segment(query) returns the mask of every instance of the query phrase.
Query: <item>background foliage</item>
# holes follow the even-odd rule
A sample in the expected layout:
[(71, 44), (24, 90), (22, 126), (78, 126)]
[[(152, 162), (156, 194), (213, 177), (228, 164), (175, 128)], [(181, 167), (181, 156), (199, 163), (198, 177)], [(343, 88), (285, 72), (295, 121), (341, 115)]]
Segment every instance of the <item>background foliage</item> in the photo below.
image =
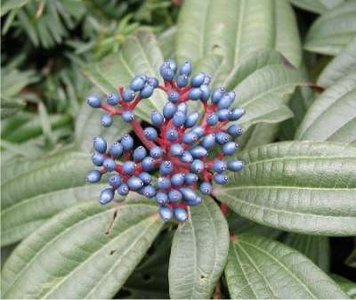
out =
[[(1, 193), (2, 298), (210, 298), (339, 298), (356, 297), (354, 240), (356, 225), (356, 1), (350, 0), (183, 0), (128, 0), (63, 0), (3, 0), (1, 6), (2, 37), (1, 78)], [(241, 121), (247, 133), (240, 140), (243, 151), (237, 156), (246, 162), (246, 169), (234, 177), (229, 186), (217, 189), (215, 199), (206, 196), (202, 205), (192, 209), (190, 219), (185, 225), (165, 224), (158, 218), (155, 205), (134, 195), (118, 206), (100, 207), (95, 200), (103, 185), (86, 185), (83, 178), (90, 168), (91, 137), (102, 134), (111, 142), (130, 130), (120, 119), (109, 130), (100, 128), (97, 112), (82, 104), (90, 92), (109, 93), (119, 85), (126, 85), (135, 73), (157, 74), (159, 65), (167, 58), (174, 58), (181, 62), (190, 58), (195, 70), (209, 72), (213, 77), (213, 84), (236, 90), (239, 103), (248, 112)], [(146, 122), (152, 108), (161, 106), (165, 99), (157, 92), (150, 103), (140, 103), (137, 115)], [(222, 214), (223, 203), (229, 206), (229, 211)], [(112, 225), (114, 211), (117, 217)]]

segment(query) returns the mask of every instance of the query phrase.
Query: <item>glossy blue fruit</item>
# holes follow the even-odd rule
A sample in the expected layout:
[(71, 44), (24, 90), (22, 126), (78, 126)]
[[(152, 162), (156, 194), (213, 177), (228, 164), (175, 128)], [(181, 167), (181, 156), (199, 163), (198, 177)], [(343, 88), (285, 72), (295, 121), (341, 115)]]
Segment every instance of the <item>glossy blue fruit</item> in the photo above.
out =
[(199, 177), (195, 174), (193, 173), (189, 173), (185, 175), (185, 184), (190, 185), (194, 184), (198, 181)]
[(195, 133), (191, 131), (189, 132), (184, 134), (182, 139), (185, 144), (191, 145), (198, 141), (198, 135)]
[(163, 149), (162, 148), (158, 146), (155, 146), (150, 149), (150, 153), (151, 157), (155, 158), (156, 159), (162, 157), (163, 153)]
[(202, 93), (201, 89), (199, 88), (193, 88), (189, 91), (188, 96), (188, 98), (192, 100), (197, 100), (201, 99)]
[(163, 190), (165, 190), (170, 189), (171, 185), (171, 182), (169, 178), (165, 177), (159, 177), (157, 180), (157, 185), (158, 189)]
[(218, 173), (222, 173), (226, 170), (227, 166), (226, 162), (222, 160), (215, 160), (212, 167), (213, 170)]
[(170, 69), (166, 66), (162, 65), (160, 69), (160, 73), (161, 77), (165, 80), (163, 81), (172, 81), (174, 77), (175, 74), (173, 70)]
[(147, 156), (147, 152), (145, 148), (142, 146), (140, 146), (136, 148), (133, 152), (132, 156), (134, 160), (134, 161), (139, 162), (140, 162)]
[(180, 160), (185, 163), (191, 163), (193, 161), (193, 157), (189, 151), (184, 151), (180, 157)]
[(181, 103), (177, 105), (177, 111), (178, 111), (182, 112), (186, 115), (188, 111), (188, 107), (186, 103)]
[(131, 150), (134, 144), (134, 140), (133, 139), (130, 135), (126, 134), (122, 137), (121, 142), (121, 143), (123, 147), (124, 151)]
[(228, 109), (222, 109), (217, 111), (218, 120), (221, 121), (225, 121), (229, 120), (231, 115), (231, 111)]
[(158, 134), (155, 128), (151, 127), (148, 127), (144, 129), (144, 134), (146, 138), (150, 141), (155, 141), (157, 139), (158, 135)]
[(224, 132), (219, 132), (215, 134), (215, 139), (217, 143), (217, 144), (222, 145), (223, 145), (230, 141), (231, 140), (231, 136), (228, 134)]
[(176, 186), (180, 186), (184, 184), (185, 179), (185, 175), (182, 173), (177, 173), (175, 174), (171, 177), (171, 181), (172, 185)]
[(174, 202), (180, 202), (182, 199), (182, 195), (180, 191), (173, 189), (170, 192), (169, 190), (168, 197), (169, 201)]
[(222, 149), (224, 154), (227, 155), (232, 155), (236, 152), (238, 148), (238, 144), (237, 144), (234, 142), (229, 142), (223, 145), (223, 149)]
[(122, 166), (123, 172), (127, 175), (132, 175), (134, 173), (136, 165), (135, 164), (133, 161), (127, 161), (122, 164)]
[(220, 87), (220, 88), (215, 89), (212, 93), (211, 98), (212, 103), (217, 104), (223, 96), (225, 93), (225, 89)]
[(186, 203), (190, 206), (197, 206), (201, 204), (202, 202), (202, 198), (198, 196), (195, 197), (195, 198), (188, 200), (186, 200)]
[(162, 114), (156, 111), (153, 111), (151, 114), (151, 121), (154, 126), (159, 127), (164, 122), (164, 118)]
[(210, 113), (207, 118), (206, 120), (207, 124), (211, 126), (215, 126), (218, 123), (219, 119), (217, 114), (215, 113)]
[(229, 119), (230, 121), (234, 121), (238, 120), (245, 114), (245, 110), (242, 108), (236, 108), (232, 110), (230, 114)]
[(179, 156), (183, 154), (184, 150), (183, 146), (177, 143), (178, 144), (172, 144), (170, 147), (169, 153), (174, 156)]
[(117, 188), (123, 183), (122, 180), (121, 176), (117, 174), (114, 174), (109, 177), (108, 182), (112, 187), (116, 189)]
[(205, 182), (201, 183), (199, 188), (201, 193), (205, 195), (207, 195), (211, 194), (212, 190), (212, 185), (208, 182)]
[(144, 186), (144, 184), (142, 180), (138, 177), (136, 176), (132, 176), (128, 179), (127, 184), (130, 190), (136, 191)]
[(134, 119), (134, 115), (132, 111), (124, 111), (122, 114), (122, 116), (123, 120), (127, 123), (131, 123)]
[(174, 90), (169, 90), (167, 94), (168, 94), (168, 101), (169, 101), (175, 104), (179, 101), (180, 97), (179, 93), (178, 92)]
[(155, 199), (158, 204), (163, 205), (167, 203), (168, 201), (168, 197), (166, 193), (161, 192), (157, 192), (155, 196)]
[(188, 218), (188, 214), (186, 210), (182, 208), (174, 208), (173, 213), (175, 219), (179, 222), (186, 222)]
[(147, 172), (152, 170), (154, 167), (154, 159), (151, 157), (145, 157), (141, 163), (143, 170)]
[(127, 184), (123, 183), (117, 188), (117, 190), (118, 194), (122, 196), (124, 196), (128, 195), (129, 191), (129, 188)]
[(114, 106), (118, 104), (120, 100), (120, 98), (118, 94), (116, 93), (112, 93), (108, 95), (107, 98), (107, 103), (110, 105)]
[(203, 158), (207, 156), (208, 154), (208, 153), (207, 149), (202, 146), (196, 146), (192, 148), (188, 151), (192, 154), (193, 158)]
[(99, 153), (94, 153), (91, 158), (94, 165), (98, 166), (102, 166), (103, 163), (105, 159), (105, 156), (103, 154)]
[(155, 189), (152, 185), (148, 185), (141, 188), (140, 193), (145, 196), (145, 197), (150, 198), (154, 197), (156, 195), (156, 191)]
[(225, 109), (229, 108), (232, 103), (235, 100), (233, 99), (229, 96), (230, 95), (226, 93), (220, 100), (217, 105), (218, 105), (218, 109)]
[(186, 75), (179, 75), (177, 78), (176, 82), (178, 87), (182, 88), (183, 87), (187, 86), (189, 81), (188, 76)]
[(181, 111), (177, 111), (173, 116), (173, 119), (172, 119), (174, 126), (179, 127), (183, 125), (185, 123), (186, 119), (186, 115), (182, 112)]
[(155, 88), (157, 88), (159, 86), (159, 82), (157, 78), (153, 77), (149, 77), (147, 80), (147, 83), (151, 86)]
[(187, 128), (191, 128), (191, 127), (195, 126), (199, 118), (199, 114), (200, 113), (196, 112), (191, 114), (186, 118), (184, 126)]
[(109, 114), (105, 113), (104, 113), (101, 118), (101, 122), (102, 126), (106, 127), (110, 127), (112, 125), (113, 121), (113, 119)]
[(191, 86), (194, 87), (200, 87), (204, 82), (204, 80), (206, 76), (204, 73), (200, 73), (192, 77), (191, 82)]
[(226, 175), (222, 173), (218, 173), (213, 176), (214, 181), (218, 184), (223, 185), (227, 183), (228, 183), (229, 179)]
[(170, 102), (168, 102), (164, 105), (163, 110), (163, 116), (167, 119), (171, 119), (177, 110), (177, 106), (174, 104)]
[(210, 96), (210, 90), (209, 86), (204, 84), (200, 86), (201, 93), (201, 97), (200, 98), (203, 102), (207, 102)]
[(243, 133), (243, 129), (239, 126), (235, 124), (234, 124), (230, 126), (229, 126), (227, 130), (227, 131), (230, 135), (234, 137), (238, 137), (242, 135)]
[(103, 163), (103, 167), (108, 171), (111, 172), (115, 170), (116, 164), (114, 160), (110, 158), (106, 158)]
[(228, 170), (235, 172), (241, 171), (243, 169), (244, 165), (243, 161), (236, 160), (232, 160), (227, 162), (227, 166)]
[(134, 91), (139, 91), (143, 89), (145, 85), (147, 77), (144, 75), (139, 75), (135, 77), (134, 77), (130, 84), (130, 88)]
[(112, 201), (114, 197), (114, 190), (111, 188), (107, 188), (103, 190), (102, 189), (99, 199), (100, 204), (104, 205)]
[(140, 91), (140, 97), (143, 98), (147, 98), (151, 97), (154, 91), (154, 87), (148, 84)]
[(173, 163), (170, 161), (163, 161), (160, 166), (159, 169), (159, 173), (164, 176), (168, 175), (169, 174), (173, 171)]
[(208, 150), (212, 149), (215, 145), (215, 134), (209, 134), (207, 135), (202, 139), (201, 144), (204, 148)]
[(196, 159), (192, 162), (191, 167), (191, 172), (198, 174), (202, 172), (204, 169), (204, 162), (198, 159)]
[(109, 149), (108, 152), (111, 156), (113, 159), (117, 159), (120, 155), (121, 156), (124, 150), (124, 149), (123, 145), (119, 142), (115, 142)]
[(177, 65), (175, 61), (171, 59), (169, 59), (166, 61), (165, 62), (170, 69), (174, 72), (176, 72), (177, 68)]
[(92, 107), (93, 108), (100, 108), (101, 106), (101, 102), (100, 98), (94, 95), (91, 95), (87, 97), (87, 101), (88, 105)]
[(177, 130), (176, 130), (172, 128), (173, 129), (169, 129), (166, 133), (166, 136), (167, 140), (168, 140), (172, 142), (176, 141), (178, 137), (178, 133)]
[(107, 143), (102, 137), (98, 136), (93, 139), (93, 147), (95, 150), (96, 151), (103, 154), (106, 152), (107, 148)]
[(135, 92), (131, 89), (125, 89), (123, 92), (122, 96), (124, 101), (127, 102), (132, 102), (130, 101), (134, 100), (135, 96)]
[(184, 62), (182, 66), (179, 69), (179, 73), (180, 75), (184, 75), (188, 76), (190, 75), (192, 70), (192, 66), (190, 62), (189, 61), (185, 61), (187, 62)]
[(170, 208), (163, 206), (162, 205), (159, 209), (159, 214), (161, 219), (165, 222), (169, 221), (172, 218), (173, 214), (172, 210)]
[(138, 177), (142, 180), (144, 184), (150, 184), (152, 181), (152, 177), (149, 173), (145, 172), (141, 172)]
[(99, 172), (101, 171), (95, 170), (91, 170), (93, 171), (90, 171), (86, 177), (86, 181), (90, 183), (95, 183), (100, 181), (102, 176), (103, 175)]

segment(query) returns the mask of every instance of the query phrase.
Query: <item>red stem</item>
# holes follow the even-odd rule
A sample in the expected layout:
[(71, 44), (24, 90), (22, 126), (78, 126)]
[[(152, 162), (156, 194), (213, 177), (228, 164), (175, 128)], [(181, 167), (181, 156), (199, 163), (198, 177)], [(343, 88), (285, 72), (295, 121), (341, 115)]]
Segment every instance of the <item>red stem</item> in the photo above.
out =
[(146, 148), (150, 149), (157, 145), (153, 142), (148, 140), (145, 136), (142, 128), (140, 123), (135, 119), (131, 122), (131, 125), (134, 131), (137, 136), (145, 146)]

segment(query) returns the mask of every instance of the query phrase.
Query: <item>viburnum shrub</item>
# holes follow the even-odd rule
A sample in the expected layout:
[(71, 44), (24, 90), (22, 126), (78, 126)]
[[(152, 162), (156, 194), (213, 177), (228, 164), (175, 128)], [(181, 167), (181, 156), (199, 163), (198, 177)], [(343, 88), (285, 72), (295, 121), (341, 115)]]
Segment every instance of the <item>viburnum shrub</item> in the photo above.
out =
[[(230, 108), (236, 97), (235, 91), (228, 91), (221, 87), (211, 90), (210, 85), (211, 77), (203, 72), (191, 77), (192, 67), (189, 61), (179, 66), (172, 60), (167, 60), (160, 67), (160, 73), (164, 83), (160, 84), (158, 79), (141, 74), (132, 79), (128, 88), (119, 87), (118, 92), (110, 94), (104, 100), (94, 95), (88, 97), (87, 102), (92, 108), (104, 110), (100, 123), (105, 127), (111, 127), (114, 117), (119, 117), (129, 124), (142, 145), (135, 146), (134, 139), (128, 133), (110, 146), (101, 136), (94, 137), (93, 146), (95, 152), (92, 157), (93, 164), (101, 168), (91, 171), (85, 179), (91, 183), (98, 183), (104, 174), (110, 174), (107, 180), (110, 187), (103, 189), (98, 200), (103, 206), (115, 199), (115, 193), (124, 198), (131, 190), (155, 201), (159, 206), (159, 213), (162, 220), (167, 221), (174, 217), (179, 222), (185, 222), (188, 218), (187, 207), (200, 205), (202, 201), (201, 195), (213, 195), (213, 184), (224, 185), (229, 181), (228, 172), (237, 172), (243, 169), (243, 161), (228, 158), (238, 150), (238, 145), (234, 140), (244, 132), (240, 126), (231, 122), (238, 121), (244, 114), (244, 108)], [(135, 116), (135, 108), (142, 101), (149, 101), (156, 89), (161, 89), (166, 93), (167, 101), (161, 111), (151, 111), (151, 121), (154, 127), (143, 128)], [(189, 109), (189, 103), (199, 101), (203, 107), (203, 115)]]

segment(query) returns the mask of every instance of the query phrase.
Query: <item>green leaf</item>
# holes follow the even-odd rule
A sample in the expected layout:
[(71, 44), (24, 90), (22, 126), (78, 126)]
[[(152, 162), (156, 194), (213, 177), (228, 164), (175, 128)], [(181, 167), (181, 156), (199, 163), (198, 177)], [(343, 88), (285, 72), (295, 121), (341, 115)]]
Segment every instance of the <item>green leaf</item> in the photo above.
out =
[(297, 234), (293, 233), (289, 233), (285, 239), (285, 244), (297, 250), (306, 256), (310, 259), (319, 267), (324, 271), (327, 272), (329, 271), (329, 266), (330, 252), (329, 241), (328, 237)]
[(242, 153), (238, 157), (244, 161), (246, 165), (244, 170), (231, 176), (231, 183), (225, 187), (215, 187), (215, 193), (219, 200), (226, 203), (238, 214), (261, 224), (284, 230), (315, 235), (327, 235), (344, 236), (356, 234), (356, 210), (354, 204), (356, 200), (356, 148), (325, 142), (284, 142), (265, 145)]
[(5, 119), (11, 117), (15, 114), (21, 110), (25, 107), (25, 103), (15, 100), (10, 100), (2, 97), (1, 100), (0, 113), (1, 119)]
[(339, 55), (334, 58), (325, 68), (320, 75), (318, 79), (317, 84), (325, 88), (330, 86), (349, 73), (356, 69), (356, 37), (339, 53)]
[(174, 57), (175, 55), (175, 42), (177, 30), (178, 29), (174, 26), (169, 28), (160, 34), (158, 38), (159, 46), (162, 51), (163, 56), (165, 59), (169, 59)]
[[(78, 298), (82, 299), (93, 298), (112, 298), (140, 261), (158, 233), (163, 224), (158, 215), (156, 204), (135, 201), (118, 206), (113, 206), (109, 209), (104, 209), (96, 203), (81, 204), (66, 210), (54, 217), (25, 240), (12, 254), (5, 264), (2, 279), (2, 292), (3, 298), (36, 298), (40, 299), (51, 298)], [(110, 230), (108, 230), (116, 211), (117, 216)]]
[[(128, 37), (122, 47), (119, 53), (108, 56), (101, 62), (87, 67), (83, 70), (86, 75), (100, 90), (106, 94), (114, 92), (120, 86), (127, 86), (134, 77), (139, 74), (145, 74), (151, 76), (159, 77), (159, 68), (163, 61), (163, 57), (156, 39), (153, 33), (148, 28), (138, 29), (135, 35)], [(152, 110), (161, 110), (166, 100), (162, 91), (156, 91), (149, 101), (144, 100), (139, 104), (135, 110), (136, 114), (144, 120), (149, 122), (150, 118), (150, 114)]]
[(296, 139), (311, 140), (317, 140), (322, 141), (326, 140), (345, 143), (352, 143), (356, 141), (356, 103), (355, 99), (356, 95), (356, 72), (354, 71), (339, 80), (318, 97), (315, 100), (311, 106), (296, 133)]
[(278, 242), (258, 236), (246, 235), (241, 235), (230, 243), (230, 247), (227, 264), (225, 270), (225, 275), (231, 298), (238, 299), (244, 298), (255, 299), (289, 299), (293, 298), (300, 299), (332, 299), (339, 298), (343, 299), (348, 298), (336, 284), (324, 273), (307, 258), (296, 251)]
[(0, 15), (2, 16), (9, 12), (11, 10), (20, 8), (25, 5), (29, 2), (31, 1), (29, 0), (3, 0), (1, 4), (1, 10)]
[(169, 286), (171, 298), (185, 299), (200, 298), (210, 298), (214, 288), (224, 268), (228, 251), (229, 237), (229, 233), (226, 221), (219, 208), (211, 198), (206, 197), (201, 205), (191, 208), (191, 218), (185, 223), (179, 226), (174, 236), (169, 265)]
[(1, 241), (2, 245), (10, 244), (19, 240), (25, 237), (49, 218), (66, 208), (78, 202), (92, 200), (98, 196), (102, 186), (97, 185), (91, 186), (85, 183), (85, 177), (90, 168), (90, 163), (89, 154), (76, 152), (66, 152), (47, 158), (32, 162), (25, 162), (17, 161), (13, 164), (8, 165), (4, 170), (1, 188), (2, 192), (1, 211), (2, 238)]
[(327, 12), (316, 20), (314, 24), (311, 27), (306, 37), (304, 48), (310, 51), (330, 55), (336, 55), (355, 37), (356, 31), (356, 1), (348, 1)]
[(244, 116), (238, 123), (243, 125), (246, 129), (250, 126), (257, 123), (278, 123), (292, 117), (292, 113), (287, 106), (287, 101), (297, 86), (303, 83), (301, 73), (288, 63), (283, 56), (274, 51), (266, 50), (262, 50), (252, 54), (246, 58), (232, 70), (222, 85), (228, 89), (234, 89), (238, 97), (238, 102), (234, 105), (243, 107), (247, 113)]
[(355, 299), (356, 297), (356, 283), (341, 276), (335, 274), (331, 274), (332, 279), (337, 283), (340, 287), (350, 298)]
[(290, 0), (293, 5), (302, 9), (316, 13), (321, 14), (325, 13), (329, 10), (333, 9), (337, 6), (346, 1), (344, 0)]
[(282, 52), (294, 65), (298, 66), (301, 60), (301, 48), (294, 14), (288, 1), (270, 0), (265, 1), (253, 0), (223, 0), (215, 1), (211, 0), (203, 1), (185, 0), (182, 6), (179, 18), (176, 44), (177, 48), (176, 52), (178, 60), (190, 59), (194, 62), (211, 54), (222, 55), (225, 59), (225, 65), (227, 71), (244, 57), (254, 51), (262, 49), (274, 49)]

